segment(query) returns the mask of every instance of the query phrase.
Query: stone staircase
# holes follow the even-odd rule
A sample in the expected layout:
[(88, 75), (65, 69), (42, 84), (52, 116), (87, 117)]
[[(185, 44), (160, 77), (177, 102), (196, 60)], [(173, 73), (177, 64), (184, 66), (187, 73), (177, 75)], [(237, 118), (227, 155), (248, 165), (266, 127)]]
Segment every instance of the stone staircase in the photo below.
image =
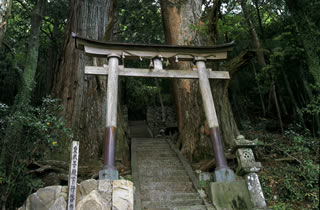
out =
[[(141, 130), (142, 123), (138, 127), (134, 122), (130, 127), (132, 139), (131, 145), (132, 159), (132, 169), (133, 181), (136, 188), (135, 195), (135, 209), (138, 210), (142, 209), (155, 210), (205, 210), (207, 207), (197, 191), (196, 191), (188, 173), (185, 166), (178, 157), (177, 153), (171, 147), (166, 139), (147, 137), (149, 138), (142, 138), (140, 133), (133, 129), (137, 128)], [(144, 131), (145, 134), (148, 134)]]

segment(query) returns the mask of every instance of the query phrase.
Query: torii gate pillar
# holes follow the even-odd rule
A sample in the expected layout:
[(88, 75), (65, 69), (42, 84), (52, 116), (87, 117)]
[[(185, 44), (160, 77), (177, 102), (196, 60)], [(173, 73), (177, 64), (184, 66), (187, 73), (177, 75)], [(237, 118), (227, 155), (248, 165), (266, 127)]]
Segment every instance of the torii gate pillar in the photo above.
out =
[(215, 158), (216, 162), (216, 167), (215, 171), (214, 176), (216, 182), (235, 181), (235, 176), (233, 171), (228, 167), (226, 158), (224, 152), (221, 135), (217, 116), (213, 99), (209, 81), (208, 77), (208, 73), (206, 69), (206, 59), (203, 57), (195, 57), (194, 61), (196, 65), (198, 70), (199, 78), (200, 89), (203, 101), (205, 113), (208, 122), (210, 133), (210, 137), (214, 151)]
[(116, 54), (112, 54), (108, 56), (108, 64), (109, 70), (107, 88), (107, 109), (106, 116), (105, 141), (104, 145), (105, 149), (104, 160), (104, 167), (99, 173), (99, 180), (107, 179), (110, 180), (118, 180), (119, 174), (115, 166), (115, 150), (117, 127), (117, 114), (118, 92), (118, 80), (119, 62), (120, 56)]

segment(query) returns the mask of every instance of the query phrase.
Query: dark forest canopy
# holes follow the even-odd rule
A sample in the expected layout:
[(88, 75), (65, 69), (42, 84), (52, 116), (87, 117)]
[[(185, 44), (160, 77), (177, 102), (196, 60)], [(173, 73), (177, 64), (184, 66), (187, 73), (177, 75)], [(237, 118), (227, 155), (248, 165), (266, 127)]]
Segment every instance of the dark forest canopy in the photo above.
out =
[[(29, 193), (43, 185), (42, 181), (28, 172), (33, 161), (59, 157), (49, 156), (54, 151), (60, 151), (66, 155), (63, 147), (74, 137), (81, 140), (88, 149), (86, 156), (98, 161), (101, 156), (101, 141), (103, 133), (99, 126), (105, 122), (102, 108), (105, 104), (105, 78), (85, 76), (80, 71), (84, 65), (94, 61), (76, 52), (71, 37), (71, 31), (96, 40), (151, 44), (189, 44), (207, 46), (235, 41), (234, 49), (229, 55), (229, 60), (215, 64), (209, 64), (212, 69), (229, 71), (232, 79), (228, 82), (212, 82), (213, 95), (226, 146), (239, 134), (243, 134), (249, 139), (260, 138), (266, 145), (256, 152), (262, 162), (267, 159), (291, 158), (291, 162), (278, 166), (285, 168), (281, 173), (270, 169), (271, 164), (266, 161), (266, 169), (262, 174), (266, 196), (270, 204), (282, 209), (300, 206), (309, 210), (319, 202), (316, 178), (319, 172), (319, 162), (316, 158), (319, 153), (320, 117), (320, 0), (202, 0), (175, 1), (163, 0), (120, 0), (116, 1), (60, 0), (8, 0), (0, 6), (0, 148), (1, 154), (0, 178), (1, 204), (9, 209), (21, 204)], [(164, 105), (177, 108), (179, 135), (176, 143), (186, 157), (196, 166), (212, 158), (209, 142), (200, 140), (208, 138), (201, 99), (196, 82), (129, 78), (121, 79), (120, 105), (128, 108), (130, 120), (145, 119), (147, 107)], [(123, 151), (118, 158), (122, 165), (128, 164), (128, 144), (124, 136), (118, 150)], [(149, 61), (125, 61), (126, 66), (148, 68)], [(293, 183), (286, 185), (285, 173), (299, 173), (303, 174), (290, 177)], [(273, 195), (278, 193), (289, 195), (273, 200)], [(190, 64), (175, 65), (176, 68), (190, 68)], [(14, 175), (18, 171), (27, 175), (22, 177)], [(102, 65), (105, 61), (98, 59), (97, 63)], [(215, 167), (211, 164), (208, 171)], [(170, 21), (178, 24), (172, 26)]]

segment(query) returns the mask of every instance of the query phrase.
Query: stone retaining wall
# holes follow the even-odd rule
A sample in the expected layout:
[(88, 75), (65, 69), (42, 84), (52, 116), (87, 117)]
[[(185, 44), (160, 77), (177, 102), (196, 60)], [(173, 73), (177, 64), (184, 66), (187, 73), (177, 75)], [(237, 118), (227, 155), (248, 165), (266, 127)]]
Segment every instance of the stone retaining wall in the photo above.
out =
[[(97, 210), (133, 210), (133, 197), (134, 189), (132, 181), (122, 180), (116, 180), (112, 181), (106, 180), (102, 180), (98, 181), (93, 179), (89, 179), (82, 182), (77, 186), (76, 201), (76, 210), (90, 210), (88, 209)], [(17, 210), (67, 210), (68, 186), (47, 186), (49, 187), (42, 188), (28, 197), (24, 205)]]

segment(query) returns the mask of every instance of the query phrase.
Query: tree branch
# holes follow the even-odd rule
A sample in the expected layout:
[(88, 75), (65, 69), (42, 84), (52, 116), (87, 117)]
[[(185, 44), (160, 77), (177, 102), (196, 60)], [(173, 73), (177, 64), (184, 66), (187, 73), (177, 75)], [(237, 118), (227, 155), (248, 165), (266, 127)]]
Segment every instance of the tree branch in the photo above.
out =
[(226, 63), (221, 67), (224, 71), (229, 71), (230, 77), (231, 77), (243, 66), (247, 65), (250, 60), (256, 55), (255, 51), (247, 49), (245, 49), (237, 56), (232, 59)]
[(222, 3), (222, 0), (215, 0), (214, 3), (214, 4), (209, 13), (208, 21), (208, 29), (209, 39), (212, 44), (216, 44), (218, 36), (218, 24), (220, 12), (220, 8)]

